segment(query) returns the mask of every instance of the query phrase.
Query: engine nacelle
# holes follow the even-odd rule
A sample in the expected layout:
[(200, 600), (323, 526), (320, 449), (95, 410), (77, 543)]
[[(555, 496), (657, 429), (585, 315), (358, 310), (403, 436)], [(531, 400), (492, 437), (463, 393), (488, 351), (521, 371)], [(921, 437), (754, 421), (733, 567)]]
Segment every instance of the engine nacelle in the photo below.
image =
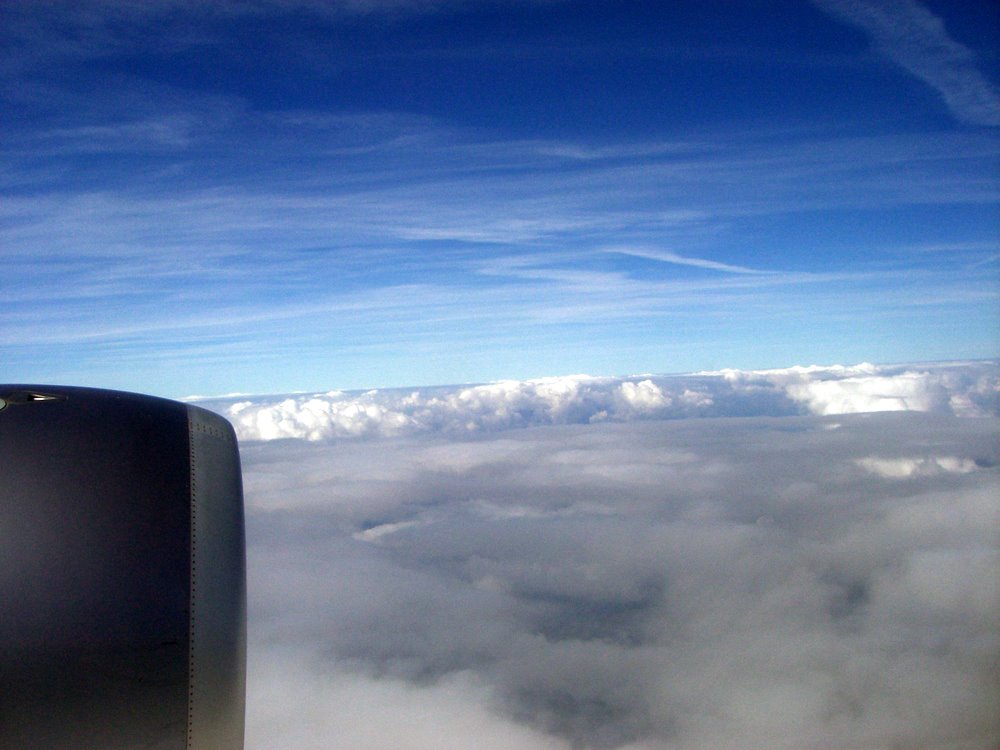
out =
[(246, 632), (245, 542), (241, 473), (235, 433), (226, 419), (195, 406), (129, 393), (57, 386), (0, 385), (0, 747), (81, 750), (152, 748), (159, 750), (238, 750), (243, 748)]

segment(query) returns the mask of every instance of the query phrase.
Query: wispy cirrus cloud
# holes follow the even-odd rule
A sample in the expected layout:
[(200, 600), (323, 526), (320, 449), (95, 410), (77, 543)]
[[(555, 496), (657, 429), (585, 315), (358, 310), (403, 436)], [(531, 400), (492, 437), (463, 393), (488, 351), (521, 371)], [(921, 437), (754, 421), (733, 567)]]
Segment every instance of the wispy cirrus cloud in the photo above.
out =
[[(404, 14), (420, 15), (478, 5), (495, 4), (498, 0), (419, 0), (252, 0), (248, 2), (221, 2), (208, 5), (192, 0), (151, 0), (142, 4), (120, 0), (84, 0), (77, 2), (62, 0), (39, 0), (23, 7), (13, 4), (2, 9), (9, 36), (21, 43), (27, 52), (32, 42), (43, 39), (49, 43), (50, 49), (33, 50), (35, 60), (50, 56), (77, 57), (107, 57), (142, 45), (148, 49), (151, 42), (156, 50), (199, 46), (218, 42), (220, 38), (205, 25), (222, 20), (302, 14), (320, 19), (337, 20), (347, 17)], [(163, 33), (156, 42), (135, 31), (148, 31), (152, 25), (158, 25)], [(181, 24), (172, 23), (179, 16), (186, 20)], [(523, 3), (542, 2), (547, 0), (519, 0)]]
[(972, 51), (951, 37), (941, 19), (914, 0), (813, 0), (816, 5), (839, 18), (864, 30), (872, 39), (879, 51), (901, 67), (933, 88), (941, 95), (952, 114), (959, 120), (976, 125), (1000, 126), (1000, 95), (995, 86), (978, 68)]
[[(244, 101), (160, 90), (145, 99), (135, 86), (141, 106), (101, 105), (85, 117), (39, 129), (14, 127), (5, 147), (0, 233), (7, 273), (0, 282), (6, 304), (0, 315), (8, 362), (62, 362), (82, 355), (114, 377), (127, 370), (110, 363), (139, 360), (157, 348), (168, 363), (189, 362), (193, 373), (212, 359), (206, 341), (217, 340), (221, 352), (251, 352), (273, 372), (287, 356), (314, 363), (336, 356), (342, 374), (359, 352), (387, 351), (418, 351), (425, 367), (450, 354), (450, 365), (415, 382), (481, 381), (501, 373), (464, 369), (494, 345), (506, 351), (552, 349), (553, 364), (501, 374), (519, 377), (583, 370), (621, 372), (617, 364), (584, 365), (582, 353), (595, 337), (611, 350), (625, 337), (646, 352), (693, 350), (676, 342), (697, 332), (706, 350), (723, 348), (757, 320), (849, 319), (886, 310), (901, 317), (918, 307), (981, 305), (997, 298), (988, 276), (975, 271), (997, 253), (973, 226), (960, 222), (954, 242), (965, 248), (960, 265), (929, 268), (924, 253), (875, 242), (853, 217), (874, 210), (886, 218), (917, 205), (932, 231), (934, 212), (978, 212), (997, 197), (988, 174), (999, 147), (977, 133), (883, 135), (842, 139), (800, 133), (794, 143), (749, 131), (737, 137), (590, 143), (584, 140), (507, 138), (406, 113), (257, 112)], [(318, 375), (288, 387), (389, 385), (353, 377), (333, 383)], [(731, 361), (672, 360), (634, 368), (672, 371)], [(245, 390), (243, 383), (192, 384), (178, 392)], [(145, 383), (164, 370), (162, 362), (141, 375)], [(833, 353), (811, 352), (812, 359), (835, 359)], [(414, 382), (409, 374), (394, 377), (395, 384)], [(119, 169), (123, 157), (138, 168)]]
[(701, 268), (737, 274), (760, 274), (769, 272), (743, 266), (724, 263), (707, 259), (682, 256), (673, 252), (648, 248), (626, 247), (604, 248), (605, 252), (637, 257), (671, 264)]

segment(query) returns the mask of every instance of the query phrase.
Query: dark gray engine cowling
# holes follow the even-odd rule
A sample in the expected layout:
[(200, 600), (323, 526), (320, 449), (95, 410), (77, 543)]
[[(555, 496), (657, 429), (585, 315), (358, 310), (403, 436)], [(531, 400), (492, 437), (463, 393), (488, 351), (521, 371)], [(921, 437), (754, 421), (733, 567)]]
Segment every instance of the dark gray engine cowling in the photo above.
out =
[(56, 386), (0, 385), (0, 748), (237, 750), (243, 748), (246, 632), (245, 544), (240, 460), (234, 430), (224, 418), (192, 405), (128, 393)]

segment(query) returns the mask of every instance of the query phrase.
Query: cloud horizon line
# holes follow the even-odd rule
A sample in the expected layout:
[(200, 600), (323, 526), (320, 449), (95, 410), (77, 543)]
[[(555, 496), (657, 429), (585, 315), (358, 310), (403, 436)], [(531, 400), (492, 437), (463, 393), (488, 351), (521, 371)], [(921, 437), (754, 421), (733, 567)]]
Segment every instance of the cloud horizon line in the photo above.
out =
[(524, 380), (502, 380), (484, 384), (317, 392), (252, 397), (192, 399), (232, 420), (241, 441), (292, 439), (312, 441), (397, 437), (434, 433), (454, 437), (545, 425), (613, 423), (700, 418), (818, 416), (895, 411), (932, 413), (966, 418), (1000, 416), (1000, 362), (975, 362), (898, 365), (804, 366), (764, 370), (724, 370), (675, 375), (596, 376), (584, 375), (557, 376)]

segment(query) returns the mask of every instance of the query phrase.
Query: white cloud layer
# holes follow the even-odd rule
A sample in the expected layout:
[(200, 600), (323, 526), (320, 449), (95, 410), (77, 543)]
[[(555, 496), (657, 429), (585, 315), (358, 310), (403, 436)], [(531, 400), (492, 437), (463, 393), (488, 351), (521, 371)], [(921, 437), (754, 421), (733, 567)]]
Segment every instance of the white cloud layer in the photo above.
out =
[(868, 457), (858, 460), (857, 464), (872, 473), (889, 478), (907, 478), (917, 476), (932, 475), (944, 472), (959, 473), (965, 473), (975, 470), (976, 466), (975, 461), (968, 459), (963, 459), (952, 456), (930, 456), (924, 457), (890, 458)]
[(706, 417), (812, 415), (824, 416), (870, 412), (912, 411), (973, 417), (1000, 413), (1000, 368), (994, 363), (940, 365), (799, 367), (756, 371), (726, 370), (681, 376), (593, 377), (581, 375), (463, 386), (306, 394), (202, 402), (233, 420), (241, 440), (375, 438), (434, 433), (459, 435), (544, 425)]
[[(995, 396), (996, 372), (981, 365), (967, 368), (827, 368), (618, 380), (575, 378), (409, 393), (300, 397), (235, 407), (235, 416), (256, 415), (240, 427), (303, 437), (367, 434), (368, 440), (246, 441), (243, 450), (248, 531), (249, 629), (247, 750), (483, 748), (655, 750), (849, 748), (989, 750), (999, 745), (1000, 601), (1000, 419), (955, 417), (954, 396), (961, 393), (984, 414)], [(821, 413), (850, 394), (862, 404), (887, 404), (851, 381), (880, 377), (893, 399), (904, 393), (909, 411), (675, 420), (645, 417), (684, 414), (781, 413), (796, 405)], [(844, 382), (836, 397), (816, 388), (795, 402), (787, 387)]]

